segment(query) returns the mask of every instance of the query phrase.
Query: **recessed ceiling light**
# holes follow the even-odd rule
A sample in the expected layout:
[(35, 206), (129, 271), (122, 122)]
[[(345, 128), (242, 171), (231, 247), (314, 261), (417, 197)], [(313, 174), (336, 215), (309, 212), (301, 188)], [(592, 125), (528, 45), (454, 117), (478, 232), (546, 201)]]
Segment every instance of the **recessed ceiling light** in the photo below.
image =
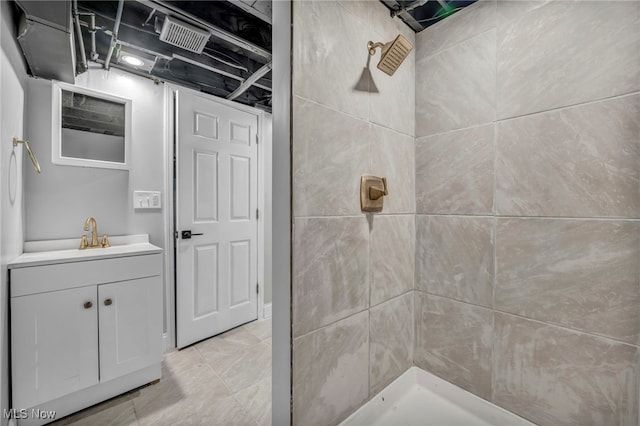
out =
[(144, 61), (134, 56), (130, 55), (122, 55), (121, 60), (130, 65), (138, 67), (144, 65)]

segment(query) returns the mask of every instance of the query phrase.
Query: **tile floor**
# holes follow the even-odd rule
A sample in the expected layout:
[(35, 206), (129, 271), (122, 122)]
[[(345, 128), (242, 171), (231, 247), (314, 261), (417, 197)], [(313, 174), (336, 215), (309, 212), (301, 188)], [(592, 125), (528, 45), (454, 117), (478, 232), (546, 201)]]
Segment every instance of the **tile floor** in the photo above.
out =
[(84, 410), (53, 423), (57, 426), (76, 425), (122, 426), (167, 425), (208, 425), (271, 426), (271, 378), (272, 374), (271, 353), (271, 319), (250, 323), (182, 350), (165, 354), (162, 366), (162, 377), (159, 383), (135, 390)]

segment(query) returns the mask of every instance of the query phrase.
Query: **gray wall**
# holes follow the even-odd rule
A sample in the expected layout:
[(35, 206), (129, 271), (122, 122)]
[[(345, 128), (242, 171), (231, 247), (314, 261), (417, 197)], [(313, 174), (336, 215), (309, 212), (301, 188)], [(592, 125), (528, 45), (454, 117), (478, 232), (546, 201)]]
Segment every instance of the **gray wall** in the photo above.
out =
[(36, 174), (29, 160), (24, 160), (26, 154), (22, 146), (13, 147), (11, 141), (13, 137), (24, 138), (24, 107), (25, 103), (26, 69), (19, 47), (15, 39), (16, 29), (13, 24), (12, 15), (12, 3), (1, 1), (0, 7), (0, 157), (0, 299), (0, 424), (6, 424), (7, 420), (2, 414), (2, 410), (9, 408), (9, 375), (8, 356), (9, 350), (8, 331), (8, 276), (7, 263), (22, 253), (24, 229), (23, 224), (23, 176)]
[(132, 115), (131, 170), (127, 171), (54, 165), (51, 159), (51, 141), (52, 85), (49, 80), (29, 79), (27, 103), (27, 134), (40, 157), (42, 176), (26, 176), (26, 240), (37, 240), (79, 237), (83, 232), (82, 227), (87, 216), (96, 216), (100, 232), (116, 235), (136, 233), (149, 233), (153, 244), (163, 247), (163, 232), (162, 211), (138, 212), (133, 210), (132, 195), (133, 190), (163, 191), (165, 138), (164, 115), (164, 87), (149, 80), (113, 69), (106, 73), (102, 70), (94, 69), (77, 77), (76, 85), (127, 98), (132, 100)]
[(636, 363), (640, 331), (640, 222), (640, 93), (640, 2), (525, 2), (481, 1), (417, 35), (416, 82), (416, 341), (415, 364), (539, 424), (637, 424), (638, 376)]
[[(166, 143), (165, 138), (165, 98), (163, 85), (156, 85), (152, 81), (113, 69), (107, 73), (100, 69), (92, 69), (76, 78), (76, 85), (132, 100), (132, 120), (131, 167), (129, 171), (54, 165), (51, 157), (52, 131), (52, 85), (50, 81), (30, 78), (27, 87), (27, 135), (38, 157), (42, 170), (41, 176), (27, 173), (25, 189), (25, 236), (27, 241), (67, 238), (81, 238), (84, 222), (89, 215), (97, 219), (99, 232), (111, 235), (149, 234), (151, 243), (164, 248), (164, 232), (163, 213), (167, 206), (164, 192)], [(132, 195), (134, 190), (162, 191), (163, 211), (137, 211), (133, 209)], [(165, 308), (165, 331), (168, 316)]]
[[(293, 48), (292, 183), (294, 216), (292, 294), (293, 354), (293, 424), (336, 424), (412, 365), (413, 339), (414, 214), (414, 103), (415, 57), (413, 51), (392, 78), (376, 69), (379, 51), (367, 71), (368, 40), (389, 42), (400, 32), (413, 41), (415, 35), (404, 24), (390, 18), (388, 10), (379, 2), (300, 1), (293, 4)], [(369, 174), (388, 177), (389, 192), (382, 214), (366, 215), (360, 211), (359, 191), (360, 177)]]

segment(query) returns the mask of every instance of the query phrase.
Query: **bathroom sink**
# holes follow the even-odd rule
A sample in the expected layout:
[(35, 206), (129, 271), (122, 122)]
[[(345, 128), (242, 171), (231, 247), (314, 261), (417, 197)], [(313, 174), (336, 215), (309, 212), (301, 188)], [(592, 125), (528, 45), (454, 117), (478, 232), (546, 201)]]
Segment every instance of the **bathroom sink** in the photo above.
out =
[(33, 266), (99, 259), (141, 255), (161, 252), (162, 249), (149, 243), (148, 234), (116, 236), (110, 237), (111, 247), (103, 248), (93, 248), (80, 250), (78, 246), (79, 238), (71, 239), (24, 242), (24, 253), (7, 265), (12, 269)]

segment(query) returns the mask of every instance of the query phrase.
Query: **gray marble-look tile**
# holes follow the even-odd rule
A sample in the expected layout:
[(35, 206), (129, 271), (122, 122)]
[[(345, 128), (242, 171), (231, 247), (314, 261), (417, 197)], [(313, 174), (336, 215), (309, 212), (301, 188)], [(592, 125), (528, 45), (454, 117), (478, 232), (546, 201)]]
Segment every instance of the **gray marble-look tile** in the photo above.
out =
[(369, 231), (366, 219), (362, 217), (295, 219), (293, 243), (293, 285), (292, 289), (293, 307), (293, 335), (298, 336), (367, 308), (369, 303), (369, 277), (368, 266), (369, 250), (368, 246)]
[(637, 351), (635, 347), (545, 324), (495, 312), (494, 385), (493, 402), (540, 425), (636, 425), (638, 420), (637, 368), (636, 363)]
[(360, 176), (368, 174), (370, 162), (369, 124), (365, 122), (294, 96), (293, 103), (293, 189), (293, 207), (295, 217), (306, 216), (360, 214)]
[(94, 425), (107, 426), (138, 426), (138, 422), (135, 413), (133, 404), (128, 394), (114, 398), (74, 414), (52, 423), (52, 426), (90, 426)]
[[(299, 1), (294, 3), (293, 12), (293, 34), (292, 39), (293, 47), (293, 94), (312, 100), (365, 120), (369, 118), (368, 86), (369, 82), (367, 78), (360, 82), (361, 77), (369, 55), (366, 47), (369, 39), (366, 22), (357, 19), (335, 1)], [(355, 90), (359, 82), (366, 90)]]
[[(216, 337), (215, 341), (222, 341), (234, 344), (238, 344), (246, 346), (250, 346), (260, 342), (261, 338), (251, 331), (254, 327), (263, 328), (261, 320), (256, 322), (247, 324), (228, 331)], [(266, 333), (269, 331), (263, 331)], [(266, 321), (264, 324), (267, 325)]]
[(416, 137), (424, 136), (493, 122), (495, 118), (496, 56), (496, 30), (494, 29), (469, 39), (435, 55), (416, 61)]
[(293, 424), (306, 426), (319, 425), (325, 426), (337, 424), (365, 402), (368, 396), (368, 358), (369, 312), (362, 312), (304, 336), (294, 339), (293, 360)]
[(591, 217), (609, 216), (640, 217), (640, 119), (640, 95), (635, 95), (499, 122), (498, 127), (496, 171), (496, 209), (498, 213), (505, 215)]
[[(380, 1), (366, 1), (369, 14), (369, 31), (383, 38), (371, 41), (378, 41), (389, 42), (399, 34), (404, 35), (416, 48), (415, 41), (416, 35), (414, 31), (398, 17), (391, 17), (389, 9)], [(351, 3), (350, 1), (340, 3)]]
[(497, 0), (497, 7), (496, 11), (498, 16), (497, 26), (504, 25), (513, 20), (519, 18), (526, 13), (528, 13), (539, 7), (543, 6), (551, 0)]
[(413, 365), (414, 326), (413, 305), (413, 292), (409, 292), (401, 296), (388, 301), (371, 309), (370, 316), (370, 395), (374, 395)]
[(640, 271), (637, 266), (640, 255), (640, 223), (628, 221), (529, 219), (498, 219), (496, 252), (497, 268), (495, 299), (496, 309), (547, 322), (553, 323), (635, 344), (640, 336)]
[(252, 323), (245, 324), (242, 328), (262, 341), (266, 340), (272, 336), (272, 319), (268, 318), (251, 322)]
[[(259, 339), (247, 331), (243, 328), (233, 330), (239, 332), (229, 336), (226, 334), (197, 343), (194, 347), (201, 355), (206, 362), (215, 367), (216, 371), (220, 372), (228, 370), (238, 359), (239, 354), (243, 353), (251, 347), (260, 343)], [(250, 340), (245, 335), (242, 341), (235, 338), (245, 334), (251, 336)]]
[(336, 3), (345, 9), (354, 18), (360, 20), (363, 24), (368, 25), (369, 20), (369, 16), (372, 2), (368, 0), (351, 0), (347, 1), (337, 1)]
[(416, 215), (416, 289), (470, 303), (487, 307), (492, 307), (494, 270), (494, 238), (493, 219), (489, 218), (458, 217), (452, 216), (428, 216)]
[(416, 141), (416, 213), (491, 214), (493, 209), (494, 163), (494, 123), (482, 126), (421, 138)]
[(393, 216), (380, 216), (374, 215), (372, 220), (371, 243), (371, 276), (370, 299), (371, 305), (375, 305), (406, 292), (414, 288), (415, 254), (415, 220), (413, 215)]
[(202, 367), (205, 363), (204, 359), (196, 348), (193, 346), (180, 351), (177, 350), (164, 354), (162, 363), (163, 375), (164, 378), (164, 369), (172, 375), (181, 377), (196, 367)]
[(272, 384), (272, 378), (270, 374), (256, 383), (240, 391), (234, 395), (241, 404), (260, 426), (261, 425), (271, 422)]
[(377, 176), (386, 176), (389, 189), (389, 193), (384, 199), (383, 213), (415, 213), (415, 147), (414, 138), (373, 124), (370, 129), (371, 145), (371, 174)]
[(416, 339), (414, 362), (417, 366), (441, 377), (448, 381), (485, 399), (490, 399), (492, 390), (491, 379), (492, 355), (492, 332), (493, 324), (492, 311), (476, 306), (415, 291)]
[(236, 393), (254, 384), (263, 378), (271, 376), (272, 372), (272, 347), (265, 343), (262, 343), (251, 346), (240, 353), (236, 353), (236, 360), (226, 368), (222, 368), (215, 364), (209, 364), (229, 388), (232, 392)]
[(371, 77), (370, 90), (374, 87), (378, 90), (372, 90), (369, 97), (370, 107), (370, 121), (406, 134), (413, 136), (415, 132), (415, 33), (398, 18), (390, 18), (389, 9), (380, 2), (370, 2), (370, 25), (369, 34), (372, 41), (386, 43), (393, 41), (399, 33), (403, 35), (413, 44), (414, 48), (396, 71), (392, 77), (376, 68), (381, 56), (380, 49), (376, 50), (376, 54), (371, 58), (369, 66)]
[(481, 0), (449, 16), (445, 19), (427, 28), (416, 35), (417, 49), (417, 60), (419, 61), (457, 44), (491, 29), (496, 27), (496, 0)]
[(498, 71), (497, 105), (498, 117), (503, 119), (633, 92), (640, 89), (640, 2), (631, 1), (551, 1), (500, 27), (498, 34)]
[(142, 388), (131, 395), (136, 414), (140, 425), (173, 425), (177, 424), (208, 425), (214, 418), (222, 424), (230, 424), (243, 425), (250, 424), (252, 420), (234, 399), (224, 382), (216, 375), (212, 369), (202, 358), (194, 347), (165, 355), (162, 378), (159, 383)]

